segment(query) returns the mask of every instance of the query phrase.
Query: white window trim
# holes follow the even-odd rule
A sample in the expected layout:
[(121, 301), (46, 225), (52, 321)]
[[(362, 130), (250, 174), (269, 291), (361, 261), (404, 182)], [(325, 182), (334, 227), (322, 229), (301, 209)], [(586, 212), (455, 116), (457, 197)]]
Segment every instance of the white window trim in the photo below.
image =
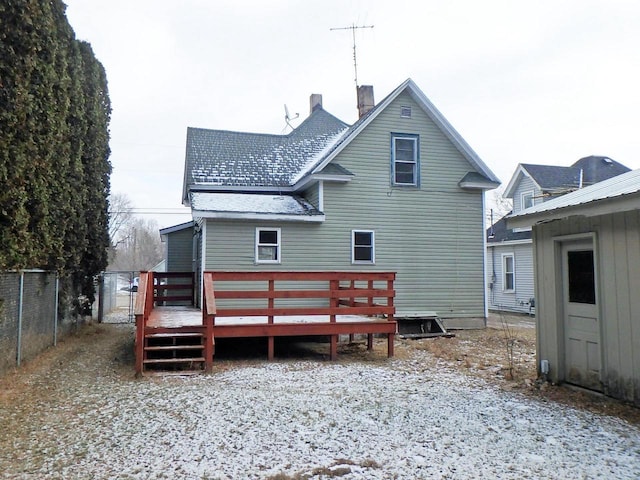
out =
[[(351, 264), (375, 264), (375, 231), (371, 230), (355, 229), (351, 231)], [(371, 255), (372, 259), (364, 261), (365, 260), (355, 260), (355, 237), (356, 233), (371, 233)]]
[[(391, 183), (393, 186), (406, 187), (419, 187), (420, 183), (419, 173), (420, 171), (419, 148), (419, 136), (411, 134), (391, 133)], [(410, 140), (414, 142), (414, 158), (413, 162), (414, 168), (414, 183), (400, 183), (396, 182), (396, 160), (395, 156), (396, 148), (395, 144), (397, 139), (406, 140)], [(412, 163), (405, 161), (400, 161), (400, 163)]]
[[(514, 253), (503, 253), (501, 256), (502, 264), (501, 262), (502, 270), (502, 293), (515, 293), (516, 279), (516, 268), (515, 257)], [(509, 256), (512, 259), (513, 271), (511, 272), (513, 277), (513, 289), (506, 289), (506, 277), (507, 273), (506, 268), (506, 260)]]
[(533, 190), (531, 191), (522, 192), (521, 195), (520, 210), (524, 210), (526, 208), (524, 207), (525, 201), (525, 196), (531, 196), (532, 206), (535, 205), (535, 193)]
[[(256, 227), (255, 232), (255, 244), (254, 259), (256, 264), (281, 264), (282, 256), (281, 228), (263, 227)], [(261, 231), (273, 231), (277, 232), (277, 244), (275, 245), (277, 250), (277, 260), (259, 260), (259, 236)]]

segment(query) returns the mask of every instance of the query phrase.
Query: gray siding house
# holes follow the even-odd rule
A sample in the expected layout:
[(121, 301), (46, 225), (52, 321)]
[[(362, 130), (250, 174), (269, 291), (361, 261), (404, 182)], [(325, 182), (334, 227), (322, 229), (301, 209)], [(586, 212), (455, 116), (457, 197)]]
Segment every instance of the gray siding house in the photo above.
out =
[(640, 170), (635, 170), (511, 215), (507, 221), (510, 228), (532, 228), (537, 306), (536, 319), (538, 335), (537, 355), (540, 374), (555, 382), (567, 382), (598, 391), (640, 405), (640, 268)]
[[(488, 289), (489, 308), (493, 310), (518, 312), (531, 314), (535, 313), (534, 276), (531, 227), (508, 228), (506, 218), (503, 218), (487, 229), (487, 270), (489, 274)], [(513, 214), (517, 214), (527, 208), (629, 171), (627, 167), (607, 157), (597, 156), (589, 156), (579, 160), (569, 167), (529, 164), (520, 164), (505, 189), (504, 196), (513, 200)]]
[(500, 184), (497, 178), (422, 92), (409, 78), (375, 106), (372, 86), (358, 86), (359, 120), (351, 127), (322, 109), (322, 95), (311, 95), (310, 116), (288, 135), (267, 135), (195, 128), (188, 128), (182, 202), (192, 210), (196, 239), (194, 257), (201, 270), (247, 271), (252, 270), (313, 271), (397, 271), (395, 304), (398, 317), (438, 315), (448, 327), (484, 327), (487, 313), (484, 286), (485, 281), (484, 192)]

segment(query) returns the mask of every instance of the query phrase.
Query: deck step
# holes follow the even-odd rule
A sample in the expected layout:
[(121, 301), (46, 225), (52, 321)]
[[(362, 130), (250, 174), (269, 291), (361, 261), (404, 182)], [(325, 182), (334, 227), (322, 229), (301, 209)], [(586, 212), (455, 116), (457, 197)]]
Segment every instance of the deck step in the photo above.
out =
[(177, 345), (155, 346), (145, 346), (144, 349), (146, 351), (161, 351), (184, 350), (200, 350), (204, 349), (204, 345), (200, 344), (194, 345)]
[(192, 357), (190, 358), (174, 358), (152, 359), (144, 359), (143, 362), (145, 364), (157, 364), (180, 363), (205, 362), (205, 357)]
[(174, 337), (178, 338), (183, 337), (202, 337), (205, 335), (200, 332), (190, 332), (188, 333), (149, 333), (145, 334), (145, 338), (169, 338)]

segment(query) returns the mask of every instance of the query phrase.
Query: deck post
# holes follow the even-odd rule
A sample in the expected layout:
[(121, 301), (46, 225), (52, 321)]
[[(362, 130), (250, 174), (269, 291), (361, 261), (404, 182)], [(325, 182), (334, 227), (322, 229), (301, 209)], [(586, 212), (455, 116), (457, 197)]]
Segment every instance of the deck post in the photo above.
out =
[(388, 358), (390, 358), (394, 356), (394, 340), (395, 334), (388, 334), (388, 339), (387, 337), (388, 345), (387, 344), (388, 351)]
[(144, 326), (143, 315), (137, 314), (135, 315), (136, 323), (135, 352), (135, 367), (136, 375), (138, 376), (142, 375), (143, 371), (144, 361)]
[(367, 350), (372, 350), (373, 348), (373, 334), (369, 333), (368, 335), (367, 333)]
[(211, 373), (213, 369), (214, 346), (213, 321), (213, 316), (207, 315), (206, 314), (205, 319), (204, 357), (205, 359), (205, 373)]
[(338, 335), (331, 335), (330, 338), (330, 360), (334, 361), (337, 357), (337, 345)]
[(273, 361), (274, 359), (274, 337), (269, 335), (268, 340), (268, 361)]

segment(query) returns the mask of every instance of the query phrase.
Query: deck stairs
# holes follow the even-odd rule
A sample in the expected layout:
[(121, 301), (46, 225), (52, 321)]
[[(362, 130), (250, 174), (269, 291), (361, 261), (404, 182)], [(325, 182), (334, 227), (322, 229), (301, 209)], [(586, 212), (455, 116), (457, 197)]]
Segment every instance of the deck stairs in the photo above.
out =
[(145, 372), (200, 372), (205, 370), (204, 339), (204, 333), (196, 331), (191, 332), (145, 333), (144, 339), (144, 357), (143, 361)]

